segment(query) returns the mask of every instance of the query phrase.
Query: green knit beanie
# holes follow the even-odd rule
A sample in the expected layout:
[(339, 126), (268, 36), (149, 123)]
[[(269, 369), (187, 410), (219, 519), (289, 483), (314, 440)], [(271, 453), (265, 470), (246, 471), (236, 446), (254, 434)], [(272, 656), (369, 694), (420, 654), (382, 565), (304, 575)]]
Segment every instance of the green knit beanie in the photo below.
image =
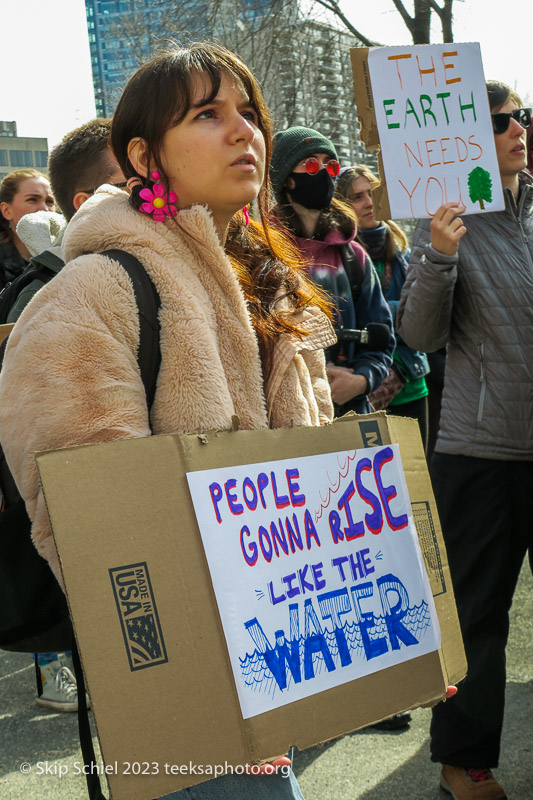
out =
[(317, 153), (326, 153), (338, 161), (337, 153), (333, 144), (330, 140), (315, 130), (302, 127), (292, 127), (286, 130), (278, 132), (273, 138), (273, 151), (270, 168), (270, 179), (277, 202), (282, 199), (284, 185), (287, 178), (294, 168), (300, 161)]

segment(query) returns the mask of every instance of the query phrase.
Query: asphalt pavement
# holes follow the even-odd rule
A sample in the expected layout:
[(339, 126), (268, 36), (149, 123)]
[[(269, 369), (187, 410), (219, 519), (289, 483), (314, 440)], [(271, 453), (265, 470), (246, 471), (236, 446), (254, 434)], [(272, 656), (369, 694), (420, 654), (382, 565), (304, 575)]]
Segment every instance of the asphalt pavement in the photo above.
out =
[[(438, 788), (439, 766), (430, 762), (428, 735), (430, 712), (427, 708), (412, 712), (413, 719), (408, 731), (389, 733), (367, 729), (295, 754), (294, 767), (306, 800), (445, 800), (449, 797)], [(48, 712), (34, 704), (35, 685), (34, 668), (30, 656), (0, 651), (0, 799), (6, 800), (87, 800), (85, 778), (79, 773), (81, 761), (78, 739), (76, 714)], [(506, 789), (509, 800), (533, 800), (533, 578), (527, 564), (520, 578), (513, 607), (508, 656), (507, 700), (500, 769), (495, 774)], [(105, 656), (103, 652), (101, 669), (105, 671)], [(97, 740), (94, 736), (95, 746), (99, 760)]]

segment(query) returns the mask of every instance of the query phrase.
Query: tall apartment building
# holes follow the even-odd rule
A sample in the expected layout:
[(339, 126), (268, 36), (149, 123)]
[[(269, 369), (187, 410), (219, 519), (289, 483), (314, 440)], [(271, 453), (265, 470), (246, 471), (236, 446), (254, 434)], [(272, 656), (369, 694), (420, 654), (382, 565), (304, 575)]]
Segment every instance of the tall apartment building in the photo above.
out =
[(360, 42), (348, 33), (322, 23), (306, 19), (296, 25), (297, 37), (292, 30), (280, 35), (280, 57), (276, 91), (277, 103), (273, 106), (276, 126), (279, 130), (296, 124), (317, 129), (333, 141), (342, 163), (346, 165), (363, 162), (372, 167), (376, 160), (368, 152), (359, 138), (359, 124), (355, 102), (350, 55), (350, 48), (360, 46)]
[(181, 41), (212, 37), (240, 55), (261, 83), (277, 129), (297, 124), (317, 128), (332, 139), (344, 164), (359, 162), (375, 165), (375, 158), (369, 155), (359, 139), (359, 127), (355, 105), (349, 48), (361, 44), (349, 34), (300, 13), (298, 3), (283, 0), (152, 0), (85, 0), (97, 115), (111, 116), (123, 86), (138, 66), (151, 55), (167, 34)]
[[(179, 19), (186, 17), (192, 39), (210, 35), (203, 21), (206, 17), (207, 0), (85, 0), (96, 110), (97, 116), (108, 117), (112, 115), (123, 88), (128, 79), (144, 61), (148, 60), (160, 44), (164, 43), (166, 37), (175, 35), (174, 29), (169, 27), (169, 18)], [(188, 13), (183, 13), (185, 7)]]
[(0, 121), (0, 180), (7, 174), (17, 169), (24, 168), (35, 168), (47, 175), (48, 147), (48, 142), (46, 138), (24, 137), (18, 137), (16, 122), (12, 121)]
[[(102, 117), (111, 116), (121, 91), (129, 75), (135, 71), (143, 56), (150, 56), (143, 35), (139, 37), (128, 33), (132, 2), (113, 0), (85, 0), (88, 32), (96, 110), (97, 116)], [(138, 6), (146, 12), (146, 19), (149, 24), (151, 18), (149, 8), (150, 0), (142, 0), (133, 4), (137, 10)]]

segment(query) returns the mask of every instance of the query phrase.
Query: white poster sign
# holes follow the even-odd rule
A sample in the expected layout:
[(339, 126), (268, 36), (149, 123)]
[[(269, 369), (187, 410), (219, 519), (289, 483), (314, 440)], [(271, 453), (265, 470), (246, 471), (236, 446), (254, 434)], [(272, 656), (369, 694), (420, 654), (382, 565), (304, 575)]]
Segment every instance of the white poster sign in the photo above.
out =
[(187, 473), (189, 486), (207, 558), (244, 719), (439, 649), (440, 630), (413, 521), (398, 445), (389, 446)]
[(479, 43), (454, 43), (425, 45), (369, 48), (368, 65), (392, 219), (433, 216), (442, 203), (454, 201), (466, 206), (465, 214), (500, 210), (505, 207), (492, 129)]

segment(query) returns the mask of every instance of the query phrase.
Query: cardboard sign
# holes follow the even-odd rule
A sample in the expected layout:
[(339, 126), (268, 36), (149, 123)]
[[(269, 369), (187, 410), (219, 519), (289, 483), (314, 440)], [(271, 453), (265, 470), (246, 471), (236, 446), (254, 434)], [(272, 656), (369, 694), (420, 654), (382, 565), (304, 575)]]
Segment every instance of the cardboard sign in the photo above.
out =
[(383, 186), (376, 193), (377, 219), (419, 218), (432, 216), (443, 203), (454, 201), (466, 206), (465, 214), (502, 210), (505, 206), (495, 147), (479, 43), (454, 43), (395, 47), (355, 48), (351, 50), (357, 108), (361, 121), (361, 137), (370, 149), (380, 148), (380, 172)]
[(0, 324), (0, 345), (8, 337), (14, 327), (14, 323)]
[(188, 479), (226, 639), (243, 718), (254, 716), (438, 649), (440, 645), (440, 630), (412, 516), (398, 446), (391, 446), (189, 473)]
[[(379, 414), (362, 417), (351, 415), (325, 427), (160, 436), (71, 448), (36, 455), (93, 710), (104, 764), (98, 766), (109, 782), (113, 800), (148, 800), (214, 777), (219, 774), (286, 753), (293, 744), (301, 749), (344, 734), (401, 711), (442, 699), (447, 683), (456, 683), (464, 676), (466, 667), (448, 568), (417, 422)], [(361, 455), (360, 472), (370, 500), (359, 507), (367, 524), (377, 525), (378, 510), (401, 520), (406, 511), (407, 496), (399, 465), (382, 462), (383, 501), (373, 471), (390, 443), (398, 444), (414, 519), (441, 631), (441, 648), (409, 658), (288, 703), (244, 718), (221, 618), (186, 476), (214, 470), (213, 474), (234, 476), (239, 465), (284, 463), (284, 470), (302, 469), (299, 481), (291, 472), (291, 489), (277, 482), (278, 502), (287, 491), (295, 502), (312, 490), (304, 460), (324, 453)], [(321, 546), (311, 536), (308, 550), (303, 533), (301, 554), (312, 569), (302, 573), (302, 582), (332, 581), (335, 569), (353, 607), (353, 585), (362, 619), (338, 613), (343, 622), (379, 646), (392, 642), (389, 627), (385, 633), (366, 625), (382, 604), (377, 581), (392, 572), (406, 585), (410, 606), (418, 602), (423, 580), (411, 589), (411, 578), (419, 558), (406, 528), (384, 531), (378, 535), (366, 526), (363, 537), (348, 539), (339, 494), (343, 484), (328, 503), (341, 517), (337, 548), (346, 579), (322, 555), (328, 536), (333, 543), (329, 521), (313, 520)], [(305, 601), (310, 599), (323, 630), (332, 624), (323, 618), (317, 597), (329, 586), (277, 603), (277, 609), (304, 599), (300, 631), (306, 637)], [(255, 617), (262, 623), (272, 573), (255, 587), (265, 592), (264, 599), (254, 593), (245, 622)], [(409, 639), (407, 612), (392, 629), (404, 654), (417, 649), (401, 639)], [(414, 563), (394, 560), (387, 542), (395, 538), (407, 545)], [(382, 583), (392, 615), (399, 619), (405, 605)], [(272, 587), (276, 597), (302, 586), (298, 578)], [(345, 672), (340, 655), (331, 655), (337, 670), (313, 669), (316, 676)], [(378, 662), (386, 653), (371, 659), (347, 647), (353, 662)], [(431, 630), (412, 632), (414, 638), (436, 637), (437, 625), (432, 621)], [(278, 638), (266, 620), (263, 629), (273, 647)], [(289, 612), (283, 609), (281, 628), (290, 636)], [(369, 582), (374, 593), (367, 598), (357, 596)], [(296, 683), (287, 665), (285, 671), (291, 692)], [(344, 456), (331, 456), (340, 473)], [(346, 465), (355, 481), (355, 457)], [(253, 637), (246, 633), (250, 655), (255, 650)], [(353, 495), (353, 524), (360, 522)], [(280, 550), (279, 563), (294, 559)], [(309, 634), (314, 615), (308, 611)], [(395, 484), (398, 498), (387, 491)], [(233, 573), (235, 589), (241, 575)], [(305, 681), (305, 652), (301, 685)], [(269, 692), (259, 692), (261, 703)], [(283, 578), (295, 571), (283, 569)]]

